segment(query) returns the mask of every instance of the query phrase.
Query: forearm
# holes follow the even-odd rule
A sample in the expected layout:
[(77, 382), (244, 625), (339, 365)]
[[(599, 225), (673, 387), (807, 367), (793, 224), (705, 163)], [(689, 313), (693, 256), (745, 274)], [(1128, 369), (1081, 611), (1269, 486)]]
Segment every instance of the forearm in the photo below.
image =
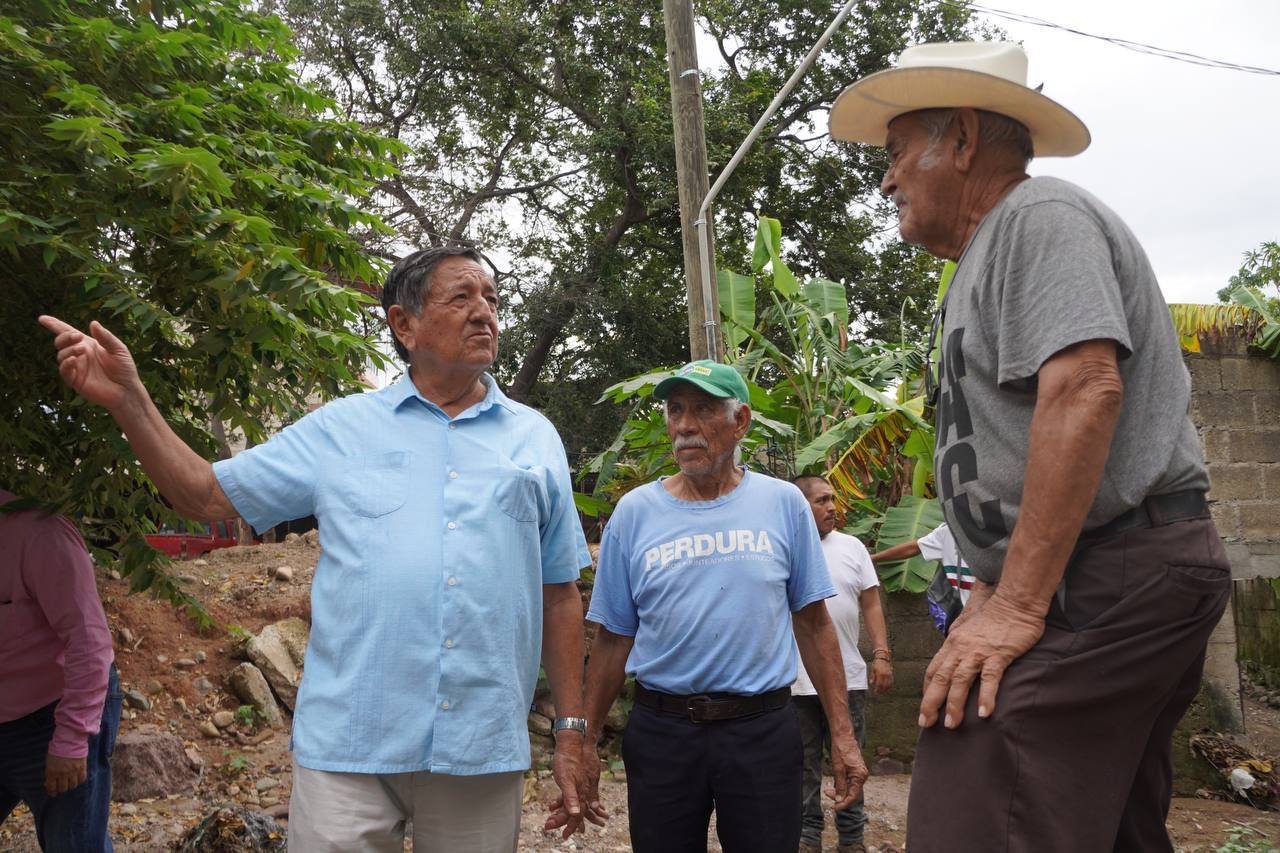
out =
[(995, 594), (1040, 616), (1046, 613), (1100, 485), (1119, 415), (1122, 391), (1112, 352), (1111, 368), (1087, 361), (1063, 380), (1041, 387), (1032, 419), (1022, 501), (1001, 576)]
[(111, 410), (111, 414), (124, 433), (146, 473), (178, 514), (190, 519), (206, 521), (236, 518), (237, 512), (219, 485), (209, 462), (186, 445), (165, 420), (141, 383), (137, 384), (120, 404)]
[(585, 700), (589, 742), (596, 743), (600, 740), (606, 718), (626, 679), (626, 662), (635, 638), (612, 633), (602, 625), (598, 626), (587, 668)]
[(887, 626), (877, 586), (864, 591), (859, 598), (859, 604), (863, 619), (873, 651), (881, 649), (888, 651), (890, 648), (888, 640)]
[(583, 635), (583, 612), (580, 594), (575, 582), (558, 583), (543, 586), (543, 665), (558, 716), (583, 717), (582, 685), (584, 652)]
[(793, 630), (802, 662), (817, 692), (833, 737), (853, 734), (848, 709), (848, 690), (838, 638), (824, 602), (818, 601), (793, 614)]
[(908, 559), (920, 555), (920, 550), (916, 540), (910, 540), (871, 555), (872, 562), (891, 562)]

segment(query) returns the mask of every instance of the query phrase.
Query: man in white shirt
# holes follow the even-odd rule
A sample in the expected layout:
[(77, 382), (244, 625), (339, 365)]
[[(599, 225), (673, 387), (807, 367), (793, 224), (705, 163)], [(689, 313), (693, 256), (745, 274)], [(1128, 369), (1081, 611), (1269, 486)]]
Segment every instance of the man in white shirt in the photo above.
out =
[[(850, 715), (860, 747), (865, 744), (864, 709), (868, 685), (875, 696), (888, 692), (894, 681), (885, 619), (878, 592), (878, 579), (866, 547), (857, 539), (835, 530), (836, 516), (833, 490), (823, 478), (807, 474), (793, 479), (808, 501), (816, 522), (827, 567), (837, 595), (826, 603), (835, 626), (844, 664)], [(804, 744), (803, 814), (800, 853), (821, 853), (824, 819), (820, 794), (824, 745), (829, 743), (829, 728), (815, 690), (802, 664), (792, 691)], [(864, 853), (865, 812), (861, 795), (851, 808), (835, 813), (840, 853)], [(874, 654), (870, 674), (858, 648), (860, 618), (864, 618)]]
[(960, 552), (948, 524), (944, 523), (917, 540), (909, 540), (871, 555), (872, 563), (894, 562), (920, 556), (926, 560), (941, 562), (941, 568), (926, 592), (927, 603), (937, 628), (945, 637), (967, 603), (976, 578)]

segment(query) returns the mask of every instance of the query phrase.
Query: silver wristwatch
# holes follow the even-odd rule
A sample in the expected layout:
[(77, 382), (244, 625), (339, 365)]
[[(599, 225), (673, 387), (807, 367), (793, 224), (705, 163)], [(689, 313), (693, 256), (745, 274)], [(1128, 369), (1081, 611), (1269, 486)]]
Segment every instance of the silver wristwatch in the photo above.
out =
[(579, 717), (558, 717), (554, 720), (553, 727), (553, 734), (563, 730), (571, 730), (579, 732), (585, 736), (587, 731), (587, 719)]

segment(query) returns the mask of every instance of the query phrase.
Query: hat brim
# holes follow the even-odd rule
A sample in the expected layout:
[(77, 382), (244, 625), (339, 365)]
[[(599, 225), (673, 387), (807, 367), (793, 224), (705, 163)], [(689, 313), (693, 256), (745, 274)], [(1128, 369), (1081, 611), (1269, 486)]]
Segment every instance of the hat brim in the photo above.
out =
[(1019, 121), (1030, 130), (1036, 156), (1072, 156), (1086, 150), (1092, 138), (1083, 122), (1069, 110), (1035, 90), (992, 75), (965, 69), (941, 67), (910, 67), (890, 69), (872, 74), (850, 85), (837, 97), (830, 114), (830, 134), (835, 139), (885, 146), (889, 122), (900, 115), (922, 109), (968, 107), (997, 113)]
[(735, 395), (709, 382), (698, 377), (685, 375), (669, 377), (658, 383), (654, 390), (653, 395), (656, 399), (666, 400), (675, 389), (679, 383), (689, 383), (713, 396), (724, 399), (735, 398)]

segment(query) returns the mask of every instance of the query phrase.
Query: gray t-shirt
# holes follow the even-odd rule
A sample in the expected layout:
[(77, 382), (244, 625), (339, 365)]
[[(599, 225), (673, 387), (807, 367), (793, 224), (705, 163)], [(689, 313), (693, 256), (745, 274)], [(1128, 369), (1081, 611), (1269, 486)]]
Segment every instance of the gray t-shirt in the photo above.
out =
[(1021, 500), (1038, 370), (1047, 359), (1074, 343), (1107, 338), (1118, 343), (1124, 394), (1121, 414), (1100, 487), (1083, 529), (1102, 525), (1152, 495), (1208, 486), (1201, 448), (1189, 415), (1190, 383), (1170, 316), (1144, 251), (1120, 217), (1086, 192), (1062, 180), (1039, 176), (1019, 183), (984, 219), (962, 256), (944, 303), (935, 474), (944, 512), (963, 554), (978, 578), (992, 583), (999, 578)]

